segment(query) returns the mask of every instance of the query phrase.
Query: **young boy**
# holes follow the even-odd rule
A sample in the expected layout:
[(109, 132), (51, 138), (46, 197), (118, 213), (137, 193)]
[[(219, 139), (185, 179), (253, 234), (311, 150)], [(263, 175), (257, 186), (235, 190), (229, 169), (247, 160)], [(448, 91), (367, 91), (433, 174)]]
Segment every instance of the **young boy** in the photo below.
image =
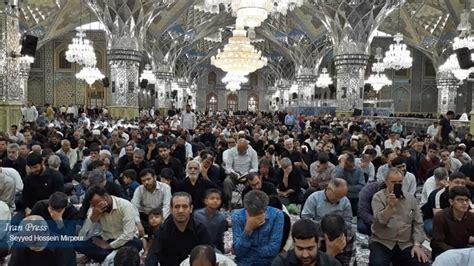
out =
[(123, 188), (125, 193), (130, 199), (133, 198), (133, 195), (135, 191), (140, 185), (136, 180), (137, 176), (137, 174), (135, 170), (131, 169), (128, 169), (123, 172), (121, 176), (122, 178)]
[(148, 217), (148, 222), (150, 226), (150, 231), (146, 232), (146, 236), (143, 240), (143, 245), (144, 249), (143, 258), (147, 258), (146, 257), (151, 246), (155, 238), (155, 233), (156, 233), (163, 222), (163, 214), (162, 209), (158, 208), (154, 208), (149, 212)]
[(201, 223), (206, 226), (209, 232), (211, 237), (211, 241), (215, 248), (219, 249), (223, 254), (225, 253), (223, 240), (224, 236), (224, 232), (228, 230), (228, 224), (225, 215), (218, 211), (222, 203), (222, 198), (221, 191), (215, 188), (207, 189), (204, 201), (206, 207), (195, 211), (194, 216), (195, 221)]
[(177, 193), (178, 185), (179, 185), (175, 179), (174, 177), (174, 173), (173, 169), (169, 168), (163, 168), (160, 173), (160, 180), (161, 182), (169, 185), (171, 189), (171, 193), (174, 194), (176, 191)]

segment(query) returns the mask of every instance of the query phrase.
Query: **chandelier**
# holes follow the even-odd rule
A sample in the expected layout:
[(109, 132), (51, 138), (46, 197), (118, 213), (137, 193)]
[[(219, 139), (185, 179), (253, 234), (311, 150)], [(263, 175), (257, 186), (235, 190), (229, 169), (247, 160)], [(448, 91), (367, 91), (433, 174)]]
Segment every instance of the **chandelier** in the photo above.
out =
[(403, 41), (403, 36), (401, 33), (397, 33), (394, 37), (395, 44), (391, 44), (388, 51), (385, 54), (385, 58), (382, 60), (386, 68), (390, 68), (396, 70), (405, 69), (411, 67), (413, 62), (413, 58), (412, 58), (409, 50), (407, 50), (407, 45), (399, 42)]
[(327, 70), (327, 68), (323, 68), (321, 73), (316, 82), (316, 86), (322, 88), (326, 88), (330, 85), (333, 84), (332, 78), (330, 76)]
[(267, 59), (261, 55), (261, 52), (256, 50), (254, 46), (251, 45), (250, 40), (246, 35), (246, 31), (242, 29), (236, 29), (233, 33), (233, 37), (229, 38), (229, 43), (224, 46), (223, 51), (219, 50), (217, 55), (211, 58), (211, 64), (223, 70), (224, 71), (244, 76), (257, 70), (267, 65)]
[(377, 94), (384, 86), (388, 86), (392, 85), (392, 80), (388, 79), (386, 75), (381, 72), (385, 72), (385, 67), (384, 63), (380, 62), (382, 61), (382, 50), (380, 47), (376, 49), (376, 54), (375, 58), (377, 62), (373, 64), (372, 69), (373, 75), (372, 73), (369, 77), (365, 82), (367, 84), (371, 84), (371, 85), (376, 92)]
[(474, 49), (474, 37), (471, 33), (471, 25), (469, 21), (469, 11), (465, 9), (461, 15), (460, 23), (457, 28), (457, 30), (461, 32), (460, 33), (458, 37), (454, 38), (452, 46), (453, 46), (453, 50), (455, 50), (463, 48), (467, 48), (471, 50)]
[(247, 78), (243, 75), (237, 74), (230, 72), (226, 74), (226, 75), (222, 80), (222, 82), (226, 83), (226, 89), (227, 89), (232, 92), (237, 92), (235, 91), (240, 90), (241, 86), (242, 83), (246, 83), (248, 82), (248, 78)]
[(89, 40), (85, 38), (86, 35), (81, 28), (79, 28), (75, 38), (72, 39), (72, 43), (68, 45), (68, 49), (66, 52), (66, 60), (71, 63), (76, 63), (80, 65), (93, 65), (96, 61), (96, 57), (93, 46)]
[(232, 9), (232, 13), (237, 19), (237, 26), (249, 27), (252, 30), (256, 27), (260, 26), (263, 21), (271, 14), (279, 15), (280, 14), (286, 15), (288, 10), (292, 11), (294, 8), (302, 6), (305, 0), (204, 0), (203, 5), (196, 5), (195, 8), (202, 11), (215, 14), (220, 12), (219, 4), (223, 4), (227, 11), (229, 11), (229, 5)]
[(79, 73), (76, 74), (76, 78), (78, 79), (85, 80), (88, 85), (90, 86), (97, 80), (103, 79), (105, 77), (104, 76), (100, 71), (95, 65), (89, 66), (84, 66)]
[(156, 78), (152, 71), (151, 65), (150, 64), (146, 64), (142, 74), (140, 78), (140, 82), (144, 79), (146, 79), (147, 80), (149, 84), (155, 84), (156, 82)]

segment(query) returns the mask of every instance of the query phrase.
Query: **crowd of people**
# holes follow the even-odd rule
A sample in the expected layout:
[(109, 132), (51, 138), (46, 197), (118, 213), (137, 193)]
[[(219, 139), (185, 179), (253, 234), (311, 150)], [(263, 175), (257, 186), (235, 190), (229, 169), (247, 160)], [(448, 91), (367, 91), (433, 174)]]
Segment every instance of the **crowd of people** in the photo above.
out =
[[(128, 121), (110, 119), (106, 110), (95, 110), (93, 116), (64, 107), (57, 109), (48, 106), (40, 112), (29, 103), (22, 109), (23, 121), (0, 135), (0, 219), (5, 229), (0, 236), (0, 257), (8, 259), (10, 265), (73, 265), (94, 262), (104, 265), (208, 265), (291, 265), (357, 265), (356, 246), (357, 233), (369, 236), (369, 265), (466, 265), (467, 260), (474, 261), (474, 251), (468, 248), (474, 243), (474, 215), (471, 202), (474, 190), (474, 167), (470, 152), (474, 145), (473, 135), (455, 136), (450, 122), (455, 114), (450, 111), (426, 130), (407, 131), (400, 119), (390, 126), (382, 119), (342, 118), (296, 115), (291, 112), (261, 113), (230, 115), (225, 112), (217, 112), (211, 116), (195, 113), (188, 104), (185, 110), (171, 110), (165, 114), (143, 111), (140, 120)], [(232, 244), (226, 245), (225, 236), (231, 228)], [(25, 230), (25, 228), (44, 228), (48, 230)]]

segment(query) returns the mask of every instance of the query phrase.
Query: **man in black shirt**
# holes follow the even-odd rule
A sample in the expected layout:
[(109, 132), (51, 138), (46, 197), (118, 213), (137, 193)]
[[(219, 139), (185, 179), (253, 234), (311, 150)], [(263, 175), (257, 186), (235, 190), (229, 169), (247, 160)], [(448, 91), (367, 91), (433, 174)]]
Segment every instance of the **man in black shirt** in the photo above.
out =
[(12, 143), (8, 145), (7, 150), (7, 157), (5, 158), (1, 161), (1, 165), (4, 167), (8, 167), (13, 168), (18, 171), (23, 180), (26, 175), (26, 160), (23, 158), (19, 156), (19, 150), (20, 146), (16, 143)]
[(449, 196), (449, 191), (454, 187), (459, 186), (466, 187), (466, 178), (464, 174), (460, 172), (450, 174), (449, 178), (448, 187), (444, 187), (433, 190), (430, 194), (427, 201), (421, 208), (423, 215), (424, 228), (427, 235), (431, 236), (432, 232), (433, 222), (433, 218), (436, 213), (446, 208), (450, 207)]
[(446, 146), (450, 144), (450, 139), (449, 135), (452, 131), (453, 129), (450, 123), (450, 120), (454, 119), (454, 115), (455, 115), (453, 111), (448, 111), (445, 116), (441, 119), (439, 125), (440, 129), (438, 130), (438, 134), (437, 138), (442, 140), (442, 144)]
[(247, 185), (243, 191), (242, 194), (242, 201), (243, 203), (244, 196), (249, 192), (252, 190), (260, 190), (262, 191), (269, 196), (274, 195), (278, 195), (277, 192), (276, 188), (272, 183), (264, 181), (263, 182), (258, 174), (259, 173), (250, 173), (246, 176), (247, 180)]
[(161, 173), (162, 168), (170, 168), (174, 170), (175, 176), (178, 180), (182, 180), (184, 178), (183, 169), (181, 162), (177, 159), (173, 157), (170, 156), (170, 149), (168, 144), (160, 144), (158, 150), (159, 148), (159, 157), (155, 162), (153, 166), (154, 169), (156, 173)]
[(64, 185), (62, 177), (58, 172), (43, 166), (43, 159), (40, 153), (31, 153), (27, 158), (27, 165), (30, 169), (30, 174), (25, 177), (22, 195), (22, 201), (25, 208), (25, 213), (27, 217), (30, 213), (35, 203), (41, 200), (47, 199), (55, 192), (63, 192), (64, 188)]
[(199, 176), (199, 174), (201, 167), (199, 162), (195, 161), (191, 161), (187, 163), (186, 169), (187, 177), (183, 180), (179, 187), (178, 191), (188, 192), (192, 197), (193, 205), (195, 209), (205, 208), (205, 205), (203, 201), (205, 197), (207, 189), (214, 188), (219, 189), (219, 187), (212, 182)]
[(192, 198), (188, 193), (182, 192), (177, 192), (172, 196), (171, 203), (171, 216), (163, 224), (156, 234), (156, 238), (151, 246), (149, 254), (146, 259), (145, 266), (157, 265), (157, 262), (164, 266), (170, 266), (179, 265), (190, 253), (195, 246), (202, 245), (211, 245), (211, 240), (205, 225), (195, 222), (191, 214), (193, 209)]
[[(136, 173), (140, 173), (141, 171), (150, 167), (149, 163), (144, 160), (145, 158), (145, 151), (141, 149), (138, 149), (134, 151), (133, 155), (133, 159), (130, 163), (129, 161), (125, 167), (125, 171), (127, 169), (132, 169), (136, 171)], [(137, 180), (137, 182), (141, 184), (141, 180)]]

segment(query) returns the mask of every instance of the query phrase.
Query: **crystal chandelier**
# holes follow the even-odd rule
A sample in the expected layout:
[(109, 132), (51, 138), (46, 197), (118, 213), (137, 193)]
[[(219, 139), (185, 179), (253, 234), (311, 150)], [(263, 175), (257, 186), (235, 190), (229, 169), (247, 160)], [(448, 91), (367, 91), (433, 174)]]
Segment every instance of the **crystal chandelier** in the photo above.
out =
[(382, 73), (385, 71), (385, 66), (383, 62), (382, 64), (382, 50), (380, 47), (376, 49), (376, 54), (375, 58), (377, 62), (373, 64), (372, 69), (373, 75), (372, 73), (369, 77), (365, 82), (366, 84), (370, 84), (377, 93), (385, 86), (389, 86), (392, 85), (392, 81), (388, 79), (386, 75)]
[(95, 65), (89, 66), (84, 66), (79, 73), (76, 74), (76, 78), (78, 79), (85, 80), (88, 85), (90, 86), (97, 80), (103, 79), (105, 77), (104, 76), (100, 71)]
[(140, 78), (140, 82), (144, 79), (146, 79), (147, 80), (149, 84), (155, 84), (156, 82), (156, 78), (152, 71), (150, 64), (146, 64), (142, 74)]
[(240, 90), (241, 86), (242, 83), (246, 83), (248, 82), (248, 78), (247, 78), (243, 75), (232, 73), (227, 73), (225, 77), (222, 80), (222, 82), (226, 83), (226, 89), (227, 89), (232, 92), (237, 92), (235, 91)]
[(261, 52), (256, 50), (254, 46), (251, 45), (250, 40), (246, 35), (246, 31), (242, 29), (236, 29), (233, 33), (233, 37), (229, 38), (229, 43), (224, 46), (223, 51), (219, 50), (217, 55), (211, 58), (211, 64), (223, 70), (223, 71), (237, 74), (244, 76), (257, 70), (267, 65), (267, 59), (261, 55)]
[(397, 33), (394, 37), (395, 44), (391, 44), (388, 51), (385, 54), (385, 58), (382, 60), (386, 68), (390, 68), (396, 70), (404, 69), (412, 67), (413, 59), (411, 56), (410, 52), (407, 48), (406, 44), (400, 43), (403, 39), (403, 35), (401, 33)]
[(461, 15), (461, 21), (457, 28), (457, 30), (461, 32), (460, 33), (458, 37), (454, 38), (452, 46), (453, 46), (453, 50), (455, 50), (463, 48), (467, 48), (471, 50), (474, 49), (474, 35), (471, 35), (471, 25), (469, 21), (469, 13), (471, 13), (467, 10), (464, 10), (462, 14)]
[(323, 68), (321, 73), (316, 82), (316, 86), (322, 88), (326, 88), (330, 85), (333, 84), (332, 78), (330, 76), (327, 70), (327, 68)]
[(79, 29), (77, 33), (75, 38), (72, 39), (72, 44), (69, 44), (68, 49), (66, 52), (66, 60), (71, 63), (76, 63), (80, 65), (93, 65), (96, 61), (96, 57), (93, 46), (89, 40), (85, 38), (86, 34), (82, 29)]
[(440, 66), (439, 69), (440, 72), (451, 72), (456, 78), (462, 82), (465, 78), (466, 79), (473, 70), (472, 68), (470, 69), (461, 69), (456, 54), (452, 54), (445, 62), (445, 63)]

